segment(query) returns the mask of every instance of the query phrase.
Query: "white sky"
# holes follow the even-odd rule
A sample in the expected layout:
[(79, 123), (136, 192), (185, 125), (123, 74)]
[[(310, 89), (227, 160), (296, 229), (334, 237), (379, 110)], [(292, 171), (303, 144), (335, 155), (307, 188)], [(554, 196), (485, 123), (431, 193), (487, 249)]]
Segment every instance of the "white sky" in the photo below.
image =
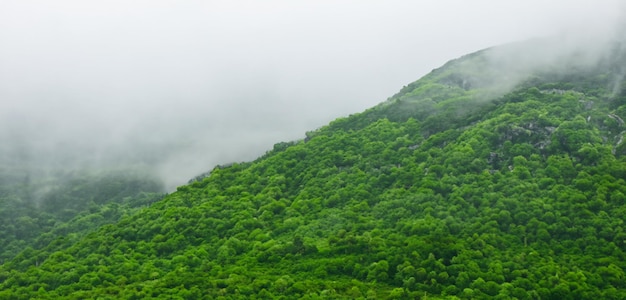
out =
[(0, 137), (5, 148), (22, 143), (28, 148), (26, 157), (46, 157), (50, 160), (60, 160), (59, 152), (97, 157), (109, 165), (112, 153), (123, 153), (134, 159), (150, 157), (172, 187), (220, 163), (255, 159), (277, 142), (303, 138), (304, 132), (324, 125), (338, 117), (361, 111), (383, 101), (401, 88), (451, 59), (487, 47), (566, 31), (613, 27), (624, 6), (617, 0), (554, 1), (520, 0), (333, 1), (153, 1), (56, 1), (0, 0)]

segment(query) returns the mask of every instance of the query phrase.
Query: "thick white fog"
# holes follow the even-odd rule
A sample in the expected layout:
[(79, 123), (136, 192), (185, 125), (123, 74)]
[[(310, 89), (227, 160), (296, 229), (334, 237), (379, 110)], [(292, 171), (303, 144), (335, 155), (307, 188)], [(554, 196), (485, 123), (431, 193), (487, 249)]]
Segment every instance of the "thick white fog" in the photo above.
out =
[(618, 0), (552, 1), (467, 1), (459, 0), (429, 1), (118, 1), (68, 1), (0, 0), (0, 168), (57, 168), (146, 166), (163, 177), (169, 189), (218, 164), (255, 159), (275, 143), (303, 138), (305, 132), (319, 127), (338, 117), (361, 111), (383, 101), (401, 88), (451, 59), (486, 47), (564, 32), (590, 31), (600, 33), (612, 30), (624, 7)]

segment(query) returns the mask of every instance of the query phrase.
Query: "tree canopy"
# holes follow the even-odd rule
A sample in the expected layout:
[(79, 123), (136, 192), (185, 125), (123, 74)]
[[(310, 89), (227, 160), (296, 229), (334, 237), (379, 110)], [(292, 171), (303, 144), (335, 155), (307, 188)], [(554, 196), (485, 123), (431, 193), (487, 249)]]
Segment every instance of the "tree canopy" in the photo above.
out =
[[(329, 125), (307, 133), (306, 140), (278, 144), (258, 160), (216, 168), (156, 202), (68, 243), (62, 235), (44, 247), (28, 248), (0, 266), (0, 298), (21, 299), (95, 298), (110, 299), (227, 299), (235, 298), (374, 299), (622, 299), (626, 298), (626, 226), (626, 152), (623, 144), (626, 93), (615, 93), (611, 85), (615, 78), (609, 69), (599, 67), (585, 77), (543, 73), (486, 102), (489, 86), (479, 72), (459, 72), (461, 66), (480, 64), (480, 53), (452, 62), (407, 87), (387, 101), (366, 111), (333, 121)], [(25, 216), (18, 224), (24, 233), (36, 220)]]

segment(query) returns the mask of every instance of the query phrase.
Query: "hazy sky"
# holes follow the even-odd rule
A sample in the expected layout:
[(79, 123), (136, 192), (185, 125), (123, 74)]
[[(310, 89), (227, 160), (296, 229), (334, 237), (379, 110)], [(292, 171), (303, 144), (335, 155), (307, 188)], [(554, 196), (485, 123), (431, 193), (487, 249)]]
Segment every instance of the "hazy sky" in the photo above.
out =
[(523, 0), (333, 1), (147, 1), (54, 1), (0, 0), (0, 163), (34, 161), (57, 165), (69, 165), (77, 160), (108, 165), (150, 162), (172, 187), (218, 164), (253, 159), (268, 150), (274, 143), (302, 138), (305, 132), (319, 127), (338, 117), (361, 111), (383, 101), (401, 88), (451, 59), (483, 48), (519, 40), (555, 34), (567, 30), (583, 30), (611, 26), (624, 7), (617, 0), (555, 1)]

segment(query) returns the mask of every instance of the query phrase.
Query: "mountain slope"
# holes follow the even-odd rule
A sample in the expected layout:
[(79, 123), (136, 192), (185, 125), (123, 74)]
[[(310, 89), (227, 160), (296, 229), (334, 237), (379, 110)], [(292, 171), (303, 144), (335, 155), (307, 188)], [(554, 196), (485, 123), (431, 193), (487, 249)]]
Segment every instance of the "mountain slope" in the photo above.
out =
[(608, 52), (593, 60), (578, 60), (566, 55), (523, 68), (498, 68), (515, 49), (535, 48), (525, 43), (486, 50), (457, 59), (408, 86), (387, 101), (364, 112), (337, 120), (325, 127), (308, 133), (304, 141), (278, 144), (257, 161), (221, 167), (145, 209), (57, 251), (29, 251), (0, 267), (0, 297), (22, 299), (70, 298), (137, 299), (154, 298), (175, 299), (252, 298), (414, 298), (621, 299), (626, 298), (626, 229), (624, 225), (626, 193), (626, 147), (623, 142), (626, 100), (620, 66), (624, 64), (622, 52)]
[(161, 198), (163, 187), (158, 181), (150, 176), (128, 170), (101, 172), (58, 172), (51, 174), (44, 172), (35, 173), (31, 176), (22, 169), (16, 167), (0, 170), (0, 246), (0, 264), (13, 257), (27, 247), (38, 249), (44, 247), (57, 238), (70, 234), (75, 237), (80, 236), (103, 225), (117, 222), (122, 215), (130, 213)]

